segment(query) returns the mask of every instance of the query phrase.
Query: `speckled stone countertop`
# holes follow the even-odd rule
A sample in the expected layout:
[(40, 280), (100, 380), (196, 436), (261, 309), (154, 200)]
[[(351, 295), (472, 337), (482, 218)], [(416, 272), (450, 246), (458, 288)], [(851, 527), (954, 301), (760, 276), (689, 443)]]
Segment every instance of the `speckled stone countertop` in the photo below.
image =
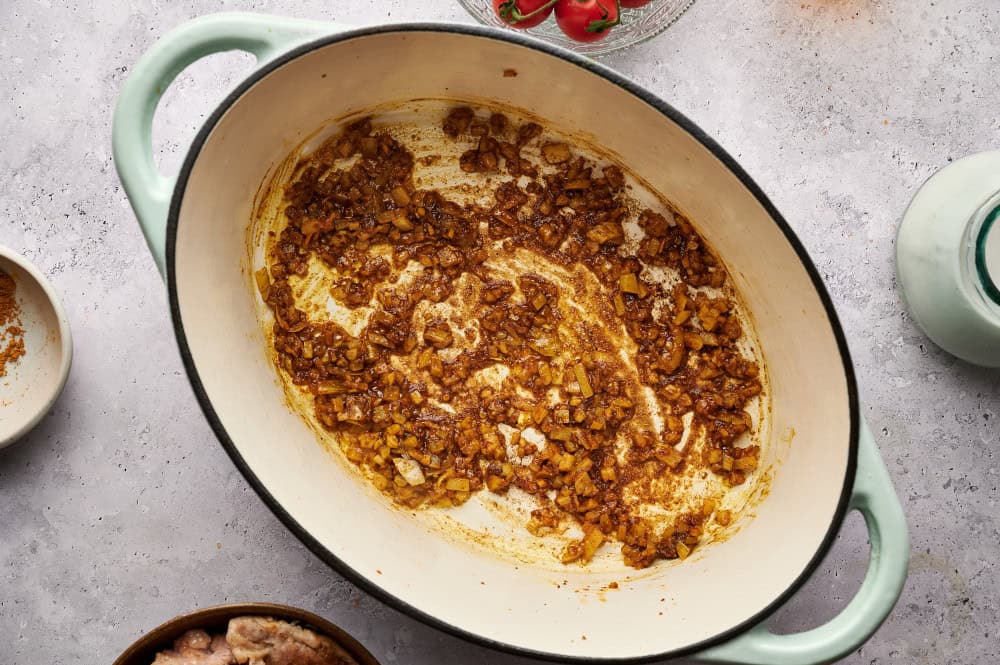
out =
[[(98, 2), (4, 0), (0, 10), (0, 242), (29, 256), (61, 292), (75, 335), (75, 362), (66, 390), (47, 419), (27, 438), (0, 453), (0, 661), (6, 665), (109, 663), (136, 636), (167, 618), (197, 606), (236, 600), (271, 600), (316, 610), (354, 634), (384, 663), (529, 663), (461, 642), (389, 609), (332, 572), (293, 537), (253, 493), (214, 439), (184, 375), (169, 321), (164, 289), (113, 169), (110, 144), (111, 109), (127, 71), (160, 34), (188, 18), (211, 11), (240, 9), (360, 23), (424, 19), (469, 20), (455, 2), (384, 2), (293, 0), (102, 0)], [(909, 197), (924, 179), (954, 158), (1000, 145), (1000, 5), (994, 0), (899, 2), (865, 0), (700, 0), (678, 24), (656, 40), (603, 60), (661, 96), (701, 125), (743, 164), (796, 229), (823, 274), (847, 331), (867, 416), (908, 514), (914, 547), (909, 582), (895, 611), (878, 634), (844, 663), (993, 664), (1000, 650), (1000, 510), (1000, 372), (975, 368), (947, 356), (921, 335), (904, 311), (893, 270), (894, 233)], [(247, 57), (227, 53), (195, 64), (169, 90), (155, 124), (155, 143), (164, 168), (176, 168), (198, 125), (251, 64)], [(774, 625), (787, 630), (807, 628), (832, 616), (856, 590), (868, 560), (866, 534), (856, 514), (848, 522), (821, 571), (777, 616)]]

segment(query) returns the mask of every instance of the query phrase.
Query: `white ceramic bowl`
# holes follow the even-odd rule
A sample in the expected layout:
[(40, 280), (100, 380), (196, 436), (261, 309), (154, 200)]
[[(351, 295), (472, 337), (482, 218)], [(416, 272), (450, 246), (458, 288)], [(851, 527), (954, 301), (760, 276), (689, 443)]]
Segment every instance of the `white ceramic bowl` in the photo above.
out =
[[(148, 51), (124, 85), (114, 119), (114, 153), (117, 168), (161, 270), (167, 275), (173, 320), (187, 371), (206, 415), (234, 461), (273, 510), (317, 555), (371, 593), (421, 620), (488, 646), (554, 659), (640, 661), (694, 653), (705, 659), (773, 665), (831, 660), (863, 643), (885, 617), (903, 587), (908, 549), (905, 520), (873, 441), (863, 426), (846, 341), (818, 273), (791, 229), (745, 172), (718, 145), (672, 107), (605, 67), (520, 34), (466, 26), (424, 24), (376, 27), (336, 34), (338, 26), (241, 14), (203, 17), (178, 29)], [(775, 471), (769, 494), (737, 532), (680, 563), (665, 563), (643, 571), (512, 561), (460, 538), (449, 537), (391, 503), (319, 443), (313, 430), (287, 406), (261, 331), (252, 280), (250, 222), (256, 194), (290, 151), (333, 119), (392, 103), (443, 98), (531, 111), (547, 126), (600, 145), (686, 212), (725, 261), (753, 316), (768, 369), (773, 409), (767, 450)], [(176, 72), (206, 53), (238, 47), (256, 54), (262, 65), (226, 99), (198, 135), (176, 183), (155, 171), (149, 137), (155, 103)], [(826, 554), (849, 509), (862, 510), (870, 527), (873, 553), (869, 577), (850, 607), (822, 629), (795, 636), (772, 635), (758, 625), (800, 587)], [(492, 539), (509, 538), (520, 525), (490, 524)]]
[(7, 365), (6, 375), (0, 378), (0, 448), (12, 444), (34, 427), (50, 409), (63, 389), (69, 373), (72, 357), (72, 343), (69, 322), (56, 294), (48, 280), (23, 256), (0, 245), (0, 269), (12, 277), (16, 285), (15, 297), (20, 309), (20, 325), (23, 329), (25, 353), (20, 359)]

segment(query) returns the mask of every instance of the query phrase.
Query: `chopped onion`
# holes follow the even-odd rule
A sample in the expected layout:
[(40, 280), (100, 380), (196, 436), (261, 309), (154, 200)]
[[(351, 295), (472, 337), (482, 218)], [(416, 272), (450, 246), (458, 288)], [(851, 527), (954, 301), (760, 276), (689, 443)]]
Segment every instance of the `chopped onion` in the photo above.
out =
[(590, 383), (584, 367), (581, 363), (577, 363), (574, 367), (574, 372), (580, 387), (581, 393), (584, 398), (589, 398), (593, 396), (594, 392)]
[(632, 294), (639, 294), (640, 290), (637, 278), (634, 273), (625, 273), (619, 277), (619, 285), (622, 291), (622, 292)]
[(365, 137), (360, 140), (360, 150), (363, 156), (367, 158), (371, 158), (376, 156), (378, 149), (378, 140), (373, 137)]
[(425, 483), (425, 477), (419, 463), (414, 460), (409, 458), (398, 457), (393, 459), (394, 464), (399, 473), (406, 481), (410, 486), (417, 486)]
[(405, 188), (401, 186), (395, 186), (390, 193), (390, 196), (397, 205), (404, 206), (410, 204), (411, 198)]
[(263, 296), (266, 297), (270, 284), (270, 279), (267, 268), (261, 268), (255, 272), (255, 277), (258, 288)]

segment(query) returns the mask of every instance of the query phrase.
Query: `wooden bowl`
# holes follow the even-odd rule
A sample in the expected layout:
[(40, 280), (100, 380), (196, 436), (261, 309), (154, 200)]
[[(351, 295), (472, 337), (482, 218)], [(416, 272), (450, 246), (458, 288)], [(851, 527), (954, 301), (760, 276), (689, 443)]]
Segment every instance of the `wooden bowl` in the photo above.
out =
[(361, 665), (380, 665), (373, 655), (356, 640), (336, 625), (313, 613), (294, 607), (268, 603), (234, 603), (204, 608), (180, 615), (160, 625), (146, 633), (130, 646), (114, 661), (113, 665), (150, 665), (158, 652), (171, 648), (175, 640), (188, 630), (202, 629), (212, 634), (225, 633), (230, 619), (242, 616), (264, 616), (295, 623), (333, 640)]

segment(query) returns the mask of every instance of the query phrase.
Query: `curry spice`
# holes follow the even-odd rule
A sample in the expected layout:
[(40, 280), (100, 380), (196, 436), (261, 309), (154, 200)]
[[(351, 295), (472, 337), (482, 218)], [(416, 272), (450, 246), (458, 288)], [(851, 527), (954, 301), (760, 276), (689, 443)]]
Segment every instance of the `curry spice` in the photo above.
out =
[(0, 269), (0, 377), (6, 376), (8, 363), (14, 363), (25, 354), (23, 331), (20, 324), (20, 310), (15, 296), (16, 290), (16, 283), (10, 275)]

